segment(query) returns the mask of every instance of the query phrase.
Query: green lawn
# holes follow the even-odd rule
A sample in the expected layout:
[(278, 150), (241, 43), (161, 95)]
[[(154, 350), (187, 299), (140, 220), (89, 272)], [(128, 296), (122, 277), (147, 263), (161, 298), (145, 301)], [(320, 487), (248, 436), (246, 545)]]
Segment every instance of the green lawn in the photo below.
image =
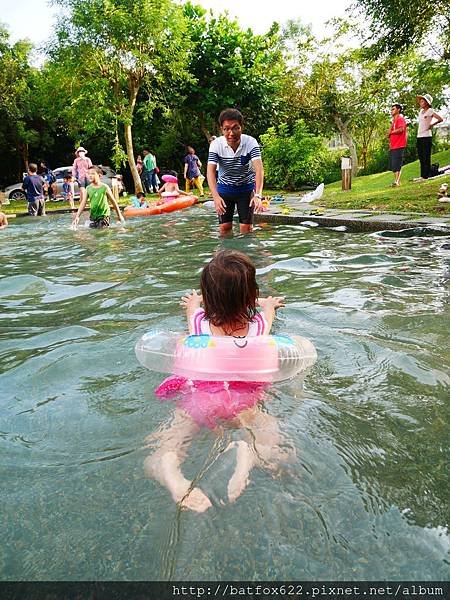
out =
[[(393, 175), (390, 171), (367, 176), (354, 178), (352, 182), (352, 189), (348, 191), (341, 191), (341, 182), (326, 185), (324, 195), (318, 204), (325, 204), (327, 208), (358, 209), (362, 208), (383, 211), (396, 212), (400, 211), (425, 212), (439, 215), (450, 213), (450, 204), (440, 203), (437, 200), (438, 189), (443, 182), (450, 182), (450, 175), (441, 177), (423, 182), (415, 183), (410, 180), (420, 175), (419, 161), (415, 161), (404, 166), (402, 170), (401, 185), (394, 188), (389, 186), (393, 180)], [(450, 149), (433, 155), (432, 162), (438, 163), (442, 166), (450, 164)]]

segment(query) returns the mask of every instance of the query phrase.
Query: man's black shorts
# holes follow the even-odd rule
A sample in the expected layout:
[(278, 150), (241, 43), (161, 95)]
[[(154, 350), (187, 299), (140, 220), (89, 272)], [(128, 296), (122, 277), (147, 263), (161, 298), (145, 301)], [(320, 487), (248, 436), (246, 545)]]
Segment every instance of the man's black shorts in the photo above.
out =
[(100, 228), (109, 227), (110, 223), (110, 220), (108, 216), (104, 216), (94, 220), (91, 220), (89, 226), (91, 228)]
[(402, 167), (404, 154), (405, 152), (405, 148), (400, 148), (396, 149), (390, 149), (390, 169), (392, 172), (396, 172), (400, 171)]
[(236, 206), (237, 207), (239, 218), (239, 222), (242, 224), (253, 224), (254, 207), (250, 207), (250, 201), (254, 191), (248, 191), (235, 194), (225, 193), (219, 193), (226, 205), (226, 212), (219, 216), (219, 222), (220, 224), (232, 222), (235, 210)]

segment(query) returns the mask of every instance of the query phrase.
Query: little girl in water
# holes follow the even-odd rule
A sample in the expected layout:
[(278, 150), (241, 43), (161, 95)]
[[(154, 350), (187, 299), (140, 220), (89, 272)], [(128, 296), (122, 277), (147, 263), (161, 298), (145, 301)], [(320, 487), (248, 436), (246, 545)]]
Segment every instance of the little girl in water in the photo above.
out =
[[(226, 449), (236, 448), (236, 468), (228, 483), (227, 491), (229, 502), (236, 500), (246, 487), (251, 469), (257, 464), (270, 468), (288, 455), (279, 448), (280, 435), (275, 418), (259, 410), (256, 405), (261, 398), (265, 385), (261, 383), (229, 382), (194, 382), (190, 389), (182, 378), (172, 377), (162, 383), (156, 391), (156, 395), (166, 397), (179, 390), (184, 394), (175, 412), (170, 429), (160, 432), (155, 436), (160, 442), (159, 448), (145, 460), (145, 468), (148, 474), (168, 488), (175, 502), (180, 502), (182, 507), (202, 512), (211, 506), (211, 502), (204, 492), (182, 474), (181, 465), (193, 436), (203, 424), (214, 429), (225, 422), (234, 427), (244, 427), (248, 441), (231, 442)], [(239, 338), (269, 334), (274, 318), (276, 309), (284, 306), (282, 297), (259, 298), (254, 265), (245, 254), (232, 250), (221, 250), (204, 268), (201, 275), (201, 296), (194, 290), (182, 298), (181, 304), (185, 309), (190, 334), (207, 334), (215, 336), (231, 336)]]

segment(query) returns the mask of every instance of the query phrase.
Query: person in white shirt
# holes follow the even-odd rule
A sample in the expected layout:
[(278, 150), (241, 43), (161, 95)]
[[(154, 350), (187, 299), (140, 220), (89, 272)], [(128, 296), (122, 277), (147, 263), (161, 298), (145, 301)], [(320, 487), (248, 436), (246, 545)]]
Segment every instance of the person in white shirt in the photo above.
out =
[(418, 181), (424, 180), (430, 178), (431, 166), (432, 138), (432, 127), (443, 121), (442, 117), (431, 108), (433, 100), (432, 96), (427, 94), (417, 96), (420, 109), (418, 117), (419, 123), (417, 137), (417, 152), (420, 163), (420, 177)]
[[(252, 137), (242, 133), (243, 125), (243, 116), (237, 109), (225, 109), (220, 113), (219, 124), (223, 135), (213, 140), (209, 149), (207, 173), (208, 183), (219, 219), (220, 235), (229, 234), (232, 230), (232, 225), (235, 208), (239, 211), (240, 233), (248, 233), (252, 231), (254, 211), (261, 209), (264, 174), (260, 148), (256, 140)], [(216, 179), (217, 167), (219, 173)]]

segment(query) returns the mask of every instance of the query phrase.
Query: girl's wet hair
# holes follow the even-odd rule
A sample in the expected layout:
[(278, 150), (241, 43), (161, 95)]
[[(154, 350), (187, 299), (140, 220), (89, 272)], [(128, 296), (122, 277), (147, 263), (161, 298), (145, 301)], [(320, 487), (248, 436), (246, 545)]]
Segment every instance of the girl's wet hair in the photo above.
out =
[(214, 325), (222, 328), (227, 335), (231, 335), (235, 330), (244, 327), (256, 315), (256, 302), (259, 294), (259, 290), (256, 280), (256, 273), (254, 265), (244, 253), (233, 250), (221, 250), (214, 257), (203, 269), (200, 282), (206, 318)]

